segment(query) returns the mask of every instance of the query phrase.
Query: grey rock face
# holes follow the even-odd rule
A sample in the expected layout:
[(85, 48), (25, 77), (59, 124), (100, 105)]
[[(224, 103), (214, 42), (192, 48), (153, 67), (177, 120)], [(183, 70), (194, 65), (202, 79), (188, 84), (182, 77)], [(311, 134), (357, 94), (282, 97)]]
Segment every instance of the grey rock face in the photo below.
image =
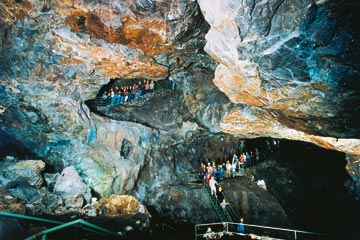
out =
[(89, 187), (85, 184), (80, 176), (73, 166), (71, 166), (64, 169), (58, 178), (55, 184), (54, 189), (54, 193), (58, 193), (64, 200), (67, 207), (74, 208), (81, 208), (85, 201), (90, 203), (91, 195), (91, 191)]

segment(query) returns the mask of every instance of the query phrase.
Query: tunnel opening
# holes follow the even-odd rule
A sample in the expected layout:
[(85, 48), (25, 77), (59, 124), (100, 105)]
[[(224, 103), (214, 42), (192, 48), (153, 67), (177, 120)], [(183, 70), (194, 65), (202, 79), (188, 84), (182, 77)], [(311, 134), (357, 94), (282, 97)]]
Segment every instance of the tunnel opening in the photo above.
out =
[[(251, 202), (251, 198), (247, 199), (247, 210), (243, 206), (235, 207), (236, 211), (246, 219), (247, 223), (279, 227), (288, 227), (328, 234), (332, 236), (347, 236), (351, 237), (360, 235), (356, 220), (360, 210), (359, 205), (349, 187), (353, 180), (346, 171), (345, 167), (347, 163), (345, 154), (337, 151), (321, 148), (311, 143), (281, 139), (276, 139), (264, 137), (251, 139), (243, 139), (229, 135), (200, 133), (192, 136), (185, 142), (163, 151), (166, 156), (173, 156), (175, 171), (181, 174), (187, 170), (196, 173), (200, 172), (200, 165), (215, 162), (215, 165), (231, 160), (234, 154), (240, 155), (247, 152), (254, 152), (257, 148), (261, 156), (259, 160), (246, 167), (247, 174), (237, 179), (219, 181), (221, 185), (236, 188), (240, 186), (229, 182), (236, 181), (246, 184), (241, 178), (252, 177), (252, 181), (264, 180), (266, 184), (266, 190), (274, 196), (288, 215), (288, 222), (281, 226), (281, 221), (265, 222), (261, 220), (261, 216), (251, 216), (251, 209), (256, 208), (256, 204)], [(236, 196), (236, 189), (227, 190), (227, 195)], [(240, 199), (230, 201), (241, 203), (244, 199), (244, 193)], [(247, 194), (254, 195), (254, 191)]]

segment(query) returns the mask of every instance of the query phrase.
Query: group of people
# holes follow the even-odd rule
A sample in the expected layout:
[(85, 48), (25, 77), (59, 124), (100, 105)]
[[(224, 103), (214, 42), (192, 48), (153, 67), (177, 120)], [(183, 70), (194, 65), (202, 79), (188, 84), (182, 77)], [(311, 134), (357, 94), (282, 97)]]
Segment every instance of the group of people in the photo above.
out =
[(126, 86), (121, 86), (120, 88), (116, 86), (108, 91), (104, 91), (102, 94), (101, 98), (104, 100), (111, 99), (110, 103), (112, 107), (112, 105), (117, 105), (123, 102), (128, 102), (134, 99), (138, 98), (142, 95), (149, 92), (153, 92), (155, 87), (155, 84), (153, 80), (142, 80), (144, 81), (139, 81), (139, 83)]
[[(211, 195), (217, 198), (220, 204), (220, 206), (224, 214), (226, 213), (226, 208), (229, 204), (226, 200), (223, 191), (223, 189), (216, 180), (220, 180), (234, 178), (237, 172), (242, 168), (246, 168), (251, 166), (259, 161), (260, 157), (259, 151), (256, 147), (255, 150), (250, 152), (242, 152), (239, 157), (235, 152), (233, 155), (231, 160), (227, 160), (226, 163), (221, 163), (217, 164), (214, 162), (210, 163), (209, 161), (207, 164), (201, 163), (199, 174), (201, 174), (203, 178), (209, 186)], [(239, 232), (244, 232), (244, 226), (241, 219), (241, 225), (239, 225)]]
[(260, 160), (259, 154), (259, 150), (255, 147), (255, 151), (250, 153), (246, 152), (240, 154), (239, 158), (235, 152), (231, 160), (227, 160), (226, 163), (219, 163), (218, 165), (214, 162), (210, 163), (209, 161), (207, 164), (201, 163), (199, 174), (201, 174), (208, 184), (213, 176), (215, 180), (223, 180), (224, 178), (228, 179), (230, 178), (234, 178), (237, 172), (242, 168), (246, 168), (251, 166), (256, 163)]

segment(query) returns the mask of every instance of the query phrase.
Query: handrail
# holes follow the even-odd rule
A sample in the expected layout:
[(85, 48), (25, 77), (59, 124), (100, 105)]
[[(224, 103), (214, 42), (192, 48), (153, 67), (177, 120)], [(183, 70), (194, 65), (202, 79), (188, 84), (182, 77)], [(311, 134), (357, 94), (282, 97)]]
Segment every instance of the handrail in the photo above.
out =
[(35, 234), (25, 239), (26, 240), (34, 240), (40, 235), (44, 236), (42, 238), (46, 239), (46, 235), (53, 232), (60, 230), (64, 228), (70, 227), (77, 224), (84, 225), (88, 227), (92, 228), (101, 232), (109, 234), (121, 236), (119, 233), (116, 233), (108, 230), (104, 228), (98, 226), (94, 224), (89, 223), (81, 219), (66, 223), (49, 229), (47, 229), (37, 234)]
[(0, 212), (0, 216), (7, 217), (11, 217), (23, 219), (34, 221), (38, 221), (43, 222), (55, 224), (60, 224), (60, 225), (65, 223), (65, 222), (53, 220), (40, 218), (36, 217), (23, 215), (14, 213), (6, 212)]
[[(235, 212), (235, 211), (231, 204), (227, 207), (231, 220), (234, 222), (237, 222), (239, 219), (236, 213)], [(223, 190), (223, 195), (225, 199), (228, 199), (225, 194)]]
[[(231, 216), (228, 210), (230, 209), (228, 208), (232, 206), (229, 205), (225, 208), (227, 209), (224, 213), (222, 209), (221, 211), (223, 216), (224, 216), (224, 220), (228, 222), (232, 222), (234, 220), (231, 217)], [(216, 201), (217, 206), (220, 206), (220, 202), (218, 198), (214, 198), (215, 203)], [(220, 210), (220, 207), (219, 208)]]
[(209, 199), (212, 206), (215, 211), (217, 216), (220, 221), (226, 221), (225, 217), (222, 213), (219, 205), (214, 203), (214, 201), (213, 197), (212, 197), (208, 186), (207, 185), (206, 181), (204, 181), (204, 186)]
[(32, 221), (36, 221), (53, 224), (60, 225), (43, 231), (39, 233), (26, 238), (26, 240), (30, 240), (35, 239), (40, 236), (42, 235), (42, 239), (46, 240), (46, 235), (49, 233), (60, 230), (64, 228), (69, 227), (73, 225), (79, 224), (85, 226), (81, 226), (82, 229), (88, 231), (93, 232), (97, 234), (110, 234), (120, 236), (122, 235), (121, 232), (117, 233), (111, 231), (107, 229), (103, 228), (91, 223), (85, 221), (81, 219), (76, 220), (68, 223), (60, 221), (53, 220), (30, 216), (19, 214), (7, 212), (0, 212), (0, 216), (6, 217), (10, 217), (28, 220)]
[[(294, 235), (294, 240), (298, 239), (297, 238), (297, 234), (300, 233), (310, 235), (322, 236), (326, 236), (325, 234), (301, 230), (290, 229), (274, 227), (264, 226), (251, 224), (247, 224), (243, 223), (244, 226), (247, 227), (251, 227), (265, 229), (275, 230), (287, 232), (292, 232)], [(205, 233), (198, 234), (198, 228), (201, 227), (206, 227), (215, 225), (224, 224), (222, 221), (221, 223), (217, 222), (219, 223), (215, 223), (197, 224), (195, 226), (195, 238), (196, 240), (199, 236), (203, 236)], [(226, 222), (226, 223), (228, 227), (230, 225), (237, 225), (241, 223)], [(236, 233), (237, 235), (237, 232), (229, 231), (229, 228), (227, 227), (226, 230), (226, 232), (232, 233)]]

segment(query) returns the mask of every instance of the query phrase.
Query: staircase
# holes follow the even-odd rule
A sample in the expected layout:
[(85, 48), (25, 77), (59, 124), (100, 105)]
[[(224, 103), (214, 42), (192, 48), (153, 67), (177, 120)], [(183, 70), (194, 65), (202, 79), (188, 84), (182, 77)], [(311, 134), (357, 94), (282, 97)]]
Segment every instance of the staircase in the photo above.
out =
[(238, 222), (238, 218), (234, 210), (230, 204), (226, 206), (226, 212), (224, 213), (216, 196), (212, 196), (211, 194), (211, 190), (205, 180), (204, 183), (204, 187), (206, 191), (208, 197), (214, 210), (215, 210), (217, 216), (220, 222)]

